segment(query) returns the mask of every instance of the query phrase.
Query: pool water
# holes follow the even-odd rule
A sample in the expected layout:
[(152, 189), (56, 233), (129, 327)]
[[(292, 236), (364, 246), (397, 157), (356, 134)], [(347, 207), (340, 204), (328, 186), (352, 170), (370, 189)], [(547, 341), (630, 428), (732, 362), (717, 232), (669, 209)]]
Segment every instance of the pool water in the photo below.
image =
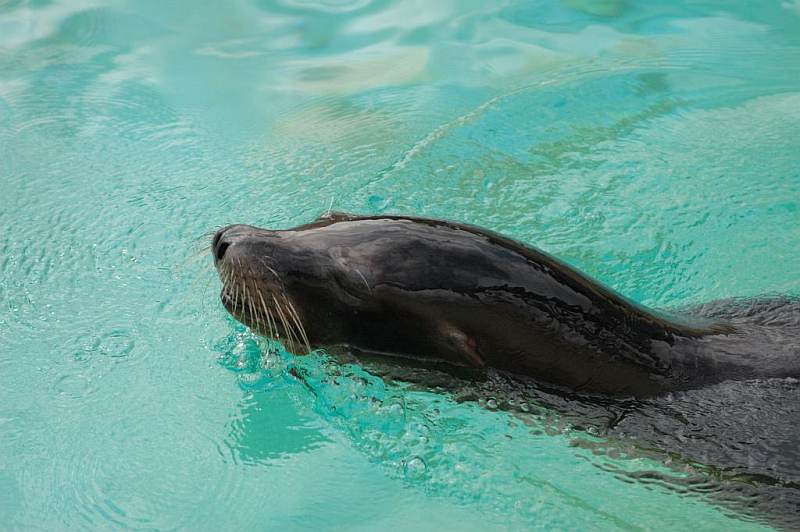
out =
[[(661, 308), (732, 296), (798, 293), (800, 251), (800, 2), (569, 0), (528, 1), (268, 0), (204, 2), (0, 0), (0, 530), (120, 529), (515, 530), (530, 528), (631, 528), (756, 529), (762, 524), (695, 493), (621, 474), (667, 467), (650, 457), (595, 454), (574, 440), (591, 436), (540, 415), (528, 417), (495, 409), (492, 400), (469, 401), (383, 381), (358, 366), (338, 364), (321, 354), (298, 360), (281, 351), (265, 357), (266, 345), (229, 317), (218, 300), (219, 286), (202, 235), (231, 222), (282, 228), (309, 221), (328, 208), (364, 213), (390, 212), (449, 218), (489, 227), (545, 249), (640, 302)], [(306, 382), (294, 378), (288, 367), (302, 367)]]

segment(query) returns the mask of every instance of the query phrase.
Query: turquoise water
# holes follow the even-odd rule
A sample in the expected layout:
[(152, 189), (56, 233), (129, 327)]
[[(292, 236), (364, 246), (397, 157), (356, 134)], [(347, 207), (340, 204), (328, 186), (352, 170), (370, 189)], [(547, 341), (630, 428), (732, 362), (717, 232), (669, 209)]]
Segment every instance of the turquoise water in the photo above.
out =
[[(233, 1), (211, 5), (197, 2), (5, 0), (0, 9), (0, 530), (120, 529), (182, 529), (515, 530), (527, 528), (635, 528), (752, 529), (760, 525), (689, 491), (624, 476), (623, 471), (660, 471), (666, 466), (647, 457), (594, 454), (575, 441), (592, 437), (551, 420), (546, 412), (526, 417), (495, 410), (492, 401), (469, 402), (384, 382), (355, 366), (336, 364), (319, 355), (295, 361), (285, 353), (263, 358), (264, 344), (228, 317), (217, 298), (219, 287), (201, 236), (233, 221), (281, 228), (308, 221), (329, 207), (363, 213), (397, 212), (457, 219), (496, 229), (552, 252), (638, 301), (654, 306), (680, 306), (720, 297), (795, 293), (800, 289), (800, 3), (796, 0), (762, 2), (579, 0), (521, 2), (356, 0)], [(288, 373), (292, 365), (307, 373), (305, 385)]]

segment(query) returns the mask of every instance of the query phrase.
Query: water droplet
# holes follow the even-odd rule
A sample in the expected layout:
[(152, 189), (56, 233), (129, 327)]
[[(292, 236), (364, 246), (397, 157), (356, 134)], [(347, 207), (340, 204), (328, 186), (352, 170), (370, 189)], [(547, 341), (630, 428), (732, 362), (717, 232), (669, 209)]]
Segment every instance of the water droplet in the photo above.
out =
[(424, 476), (426, 471), (427, 467), (423, 459), (417, 456), (414, 456), (405, 462), (404, 467), (404, 471), (407, 478), (414, 479), (418, 479)]

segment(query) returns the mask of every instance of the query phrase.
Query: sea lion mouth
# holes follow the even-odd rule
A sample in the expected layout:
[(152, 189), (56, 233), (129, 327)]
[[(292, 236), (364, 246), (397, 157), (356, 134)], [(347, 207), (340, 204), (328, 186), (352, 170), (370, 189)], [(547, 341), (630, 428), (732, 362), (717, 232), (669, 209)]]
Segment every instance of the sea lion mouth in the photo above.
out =
[[(225, 228), (217, 233), (211, 248), (215, 264), (222, 286), (219, 299), (228, 312), (239, 321), (261, 335), (281, 341), (291, 351), (298, 354), (311, 351), (311, 347), (301, 315), (292, 299), (287, 293), (281, 276), (260, 257), (254, 257), (245, 250), (237, 249), (238, 245), (233, 238), (225, 235), (231, 232), (231, 228)], [(240, 226), (232, 226), (235, 234)]]
[(296, 353), (312, 351), (301, 316), (292, 301), (283, 290), (265, 286), (264, 280), (243, 276), (232, 271), (219, 270), (223, 285), (220, 294), (220, 301), (232, 316), (259, 334), (285, 343), (287, 348)]

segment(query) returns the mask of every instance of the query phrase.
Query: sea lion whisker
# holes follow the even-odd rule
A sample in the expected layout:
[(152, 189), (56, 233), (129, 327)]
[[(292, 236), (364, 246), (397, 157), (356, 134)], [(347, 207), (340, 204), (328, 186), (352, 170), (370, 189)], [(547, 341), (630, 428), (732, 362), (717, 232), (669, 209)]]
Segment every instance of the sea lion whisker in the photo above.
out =
[(252, 271), (249, 278), (245, 278), (245, 295), (251, 316), (251, 319), (255, 321), (256, 330), (260, 321), (258, 314), (256, 311), (253, 297), (250, 295), (249, 284), (246, 280), (253, 280)]
[(264, 265), (270, 272), (274, 274), (276, 278), (279, 278), (279, 276), (277, 272), (272, 268), (269, 266), (265, 264)]
[(235, 284), (236, 291), (234, 301), (234, 308), (237, 310), (241, 302), (241, 310), (243, 313), (245, 309), (244, 304), (244, 289), (241, 276), (241, 263), (237, 259), (238, 269), (234, 271), (234, 276), (236, 281)]
[(298, 334), (294, 325), (288, 316), (287, 317), (288, 311), (283, 305), (280, 308), (288, 327), (290, 339), (292, 347), (292, 352), (297, 353), (302, 345)]
[(238, 276), (234, 276), (234, 292), (233, 307), (236, 312), (243, 310), (243, 305), (244, 299), (243, 292), (240, 280)]
[(257, 278), (255, 273), (252, 268), (248, 268), (249, 279), (252, 283), (253, 294), (247, 294), (252, 303), (252, 307), (254, 312), (259, 315), (259, 322), (264, 323), (261, 318), (265, 319), (265, 316), (262, 316), (260, 310), (259, 305), (259, 301), (255, 298), (256, 295), (260, 296), (260, 291), (258, 287)]
[(292, 312), (289, 306), (290, 302), (285, 298), (283, 307), (286, 313), (287, 317), (291, 324), (299, 342), (302, 340), (302, 343), (305, 348), (307, 346), (307, 342), (305, 342), (305, 335), (303, 331), (302, 332), (302, 327), (298, 320)]
[(265, 317), (269, 334), (270, 341), (268, 344), (268, 351), (272, 352), (274, 348), (274, 345), (272, 341), (276, 338), (276, 329), (273, 325), (273, 320), (269, 309), (260, 291), (259, 290), (258, 295), (265, 313)]
[(299, 318), (299, 315), (296, 310), (290, 299), (285, 298), (287, 305), (287, 310), (293, 319), (303, 340), (306, 348), (310, 353), (312, 350), (304, 326)]
[(277, 313), (280, 320), (284, 329), (284, 339), (287, 343), (288, 348), (293, 351), (293, 347), (292, 344), (293, 342), (291, 329), (280, 306), (276, 306)]
[(239, 274), (234, 274), (234, 286), (235, 290), (234, 301), (234, 308), (238, 311), (244, 312), (245, 299), (243, 280)]
[(299, 316), (299, 314), (291, 301), (287, 297), (286, 301), (288, 308), (289, 313), (291, 314), (294, 320), (298, 330), (302, 338), (305, 343), (306, 347), (309, 352), (312, 350), (310, 344), (304, 325), (302, 321)]
[(268, 320), (269, 319), (271, 323), (272, 333), (272, 338), (279, 341), (280, 335), (277, 323), (274, 316), (271, 311), (268, 316)]
[(275, 270), (267, 264), (265, 259), (263, 258), (259, 258), (259, 263), (263, 266), (269, 271), (277, 278), (275, 279), (280, 279), (280, 277), (276, 270)]
[(246, 305), (247, 303), (246, 286), (243, 276), (242, 278), (240, 274), (237, 277), (237, 286), (238, 294), (242, 297), (237, 297), (237, 304), (241, 302), (241, 311), (243, 315), (247, 313)]
[(245, 315), (249, 312), (252, 318), (252, 303), (251, 299), (249, 295), (248, 279), (246, 275), (242, 274), (243, 305), (243, 311)]
[(355, 268), (354, 269), (354, 270), (360, 277), (366, 286), (370, 293), (372, 292), (372, 289), (364, 275), (363, 275), (359, 269)]
[[(264, 306), (265, 316), (269, 336), (270, 340), (274, 338), (274, 334), (270, 317), (269, 310), (265, 307)], [(263, 302), (263, 297), (262, 300)]]
[(223, 292), (230, 295), (231, 283), (231, 275), (230, 271), (226, 268), (220, 270), (220, 276), (222, 283)]
[(270, 311), (268, 311), (268, 320), (270, 321), (271, 335), (273, 338), (277, 338), (277, 337), (279, 333), (277, 328), (277, 324), (274, 317)]
[(252, 308), (252, 301), (249, 295), (249, 291), (248, 286), (246, 278), (243, 283), (243, 312), (246, 316), (249, 312), (251, 320), (254, 318)]
[(300, 333), (298, 326), (294, 323), (292, 319), (291, 314), (285, 304), (283, 308), (287, 315), (287, 321), (289, 321), (295, 340), (297, 345), (296, 346), (298, 350), (304, 348), (305, 346)]
[[(257, 324), (264, 324), (264, 318), (259, 311), (258, 306), (258, 302), (252, 294), (251, 296), (248, 292), (248, 296), (250, 301), (250, 306), (254, 316)], [(251, 280), (253, 281), (253, 289), (257, 294), (257, 287), (254, 279), (251, 276)]]
[(273, 295), (273, 301), (275, 302), (277, 311), (280, 319), (286, 332), (287, 339), (291, 345), (292, 351), (296, 351), (294, 350), (295, 344), (300, 342), (295, 342), (296, 337), (293, 330), (284, 313), (282, 307), (277, 299)]
[(239, 300), (238, 293), (239, 292), (238, 279), (234, 273), (235, 272), (230, 271), (228, 280), (229, 286), (229, 297), (232, 296), (232, 300), (233, 310), (236, 311), (238, 307)]
[(272, 335), (271, 325), (269, 322), (269, 312), (266, 305), (260, 290), (257, 293), (263, 310), (264, 312), (265, 319), (267, 320), (267, 326), (269, 330), (270, 334), (271, 337)]
[(284, 335), (288, 337), (288, 328), (286, 323), (285, 318), (282, 313), (278, 302), (274, 295), (272, 297), (274, 304), (275, 302), (275, 307), (276, 313), (281, 322), (284, 329)]

